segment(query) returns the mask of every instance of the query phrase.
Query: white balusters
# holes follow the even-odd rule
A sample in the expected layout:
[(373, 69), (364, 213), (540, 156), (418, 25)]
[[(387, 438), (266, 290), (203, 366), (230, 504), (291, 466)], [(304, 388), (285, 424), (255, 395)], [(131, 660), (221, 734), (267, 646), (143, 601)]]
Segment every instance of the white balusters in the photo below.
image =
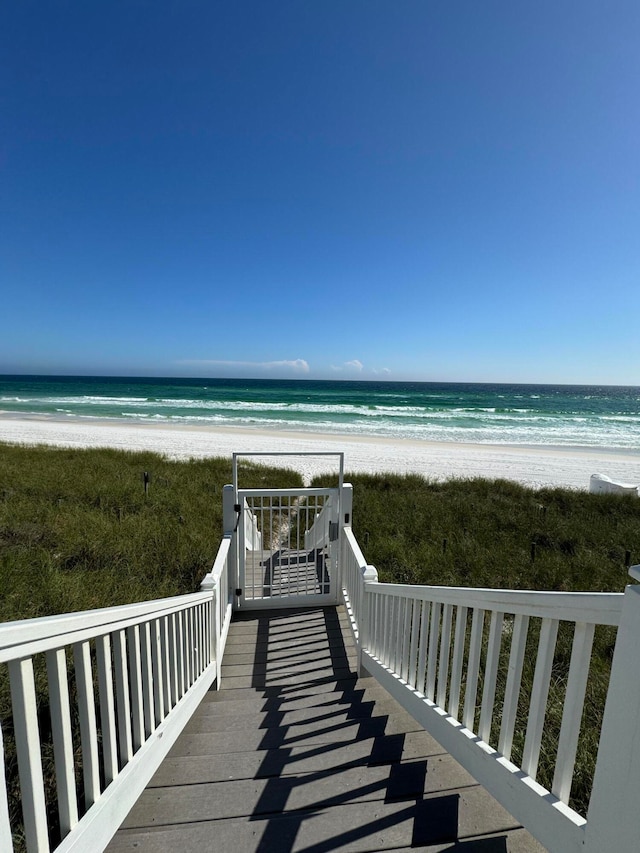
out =
[(463, 723), (466, 728), (473, 731), (475, 727), (475, 717), (477, 690), (484, 623), (484, 610), (475, 607), (473, 611), (468, 665), (463, 717)]
[(85, 806), (86, 810), (97, 800), (100, 794), (99, 765), (98, 758), (96, 712), (89, 641), (81, 642), (73, 645), (73, 652), (77, 691), (82, 753), (83, 785)]
[(542, 620), (533, 685), (531, 695), (527, 728), (523, 753), (522, 768), (529, 776), (536, 778), (545, 715), (558, 627), (558, 620), (546, 618)]
[(495, 696), (502, 632), (503, 614), (494, 610), (491, 615), (489, 636), (485, 668), (481, 709), (478, 733), (481, 739), (489, 743)]
[(169, 665), (169, 679), (170, 685), (171, 707), (176, 705), (181, 695), (179, 687), (179, 656), (177, 646), (177, 626), (179, 618), (179, 614), (173, 613), (168, 617), (168, 641), (169, 651), (168, 655)]
[(428, 645), (430, 613), (430, 606), (429, 602), (425, 600), (420, 603), (420, 634), (418, 660), (417, 683), (416, 687), (420, 693), (425, 693), (425, 685)]
[(432, 701), (435, 699), (435, 688), (437, 661), (438, 645), (440, 630), (440, 625), (441, 603), (434, 601), (431, 605), (431, 611), (429, 641), (427, 657), (427, 671), (425, 695)]
[(568, 803), (570, 794), (584, 701), (591, 657), (595, 626), (592, 624), (576, 623), (575, 631), (560, 733), (552, 791), (562, 802)]
[(177, 674), (177, 699), (179, 700), (185, 694), (186, 688), (185, 684), (186, 680), (185, 676), (186, 672), (185, 647), (184, 635), (185, 629), (185, 614), (182, 612), (175, 614), (176, 618), (175, 631), (175, 639)]
[(154, 694), (155, 688), (153, 673), (153, 662), (151, 656), (151, 625), (146, 621), (140, 628), (140, 659), (142, 670), (142, 699), (144, 710), (144, 731), (146, 740), (156, 727)]
[(131, 709), (128, 674), (128, 661), (126, 641), (126, 631), (118, 630), (113, 635), (113, 653), (118, 725), (118, 741), (120, 754), (121, 766), (125, 765), (132, 759), (133, 753), (131, 717)]
[(33, 665), (31, 658), (9, 661), (9, 670), (17, 755), (20, 778), (25, 835), (28, 851), (49, 851), (45, 801), (36, 700)]
[(155, 726), (159, 725), (165, 717), (164, 662), (162, 651), (161, 634), (159, 620), (154, 620), (149, 624), (150, 638), (150, 644), (152, 667), (153, 691), (153, 703), (155, 711)]
[(127, 629), (128, 664), (131, 686), (130, 699), (132, 723), (132, 740), (134, 752), (139, 749), (144, 741), (144, 711), (142, 677), (142, 669), (139, 626), (135, 625)]
[(467, 619), (468, 607), (461, 606), (456, 608), (456, 621), (451, 678), (450, 693), (448, 711), (453, 718), (457, 719), (459, 709), (460, 693), (466, 637)]
[(401, 611), (402, 617), (402, 632), (400, 654), (401, 663), (400, 674), (403, 679), (408, 680), (409, 661), (411, 618), (412, 606), (413, 602), (403, 598)]
[(498, 749), (508, 760), (511, 756), (512, 744), (519, 697), (529, 621), (529, 617), (519, 613), (514, 618), (505, 692), (502, 719), (498, 745)]
[(420, 603), (417, 599), (410, 602), (411, 610), (411, 631), (409, 653), (409, 661), (407, 677), (409, 683), (412, 687), (416, 688), (417, 664), (418, 646), (420, 634)]
[[(136, 777), (149, 779), (215, 676), (209, 647), (213, 640), (212, 614), (219, 605), (217, 581), (212, 591), (139, 604), (0, 625), (0, 662), (8, 663), (15, 741), (19, 773), (25, 841), (29, 853), (49, 851), (49, 832), (41, 752), (50, 746), (41, 742), (34, 671), (45, 673), (40, 664), (46, 664), (48, 702), (42, 696), (42, 712), (50, 711), (57, 808), (61, 836), (65, 847), (76, 849), (77, 838), (84, 838), (78, 849), (90, 848), (93, 821), (104, 827), (108, 839), (135, 800), (134, 787), (120, 789), (123, 768), (137, 760)], [(0, 739), (0, 851), (12, 850), (9, 805), (4, 773), (6, 745)], [(224, 540), (216, 567), (217, 578), (226, 569), (230, 544)], [(81, 762), (83, 778), (82, 804), (77, 802), (75, 770)], [(75, 754), (72, 721), (78, 716), (81, 758)], [(224, 618), (218, 632), (226, 632), (229, 617), (225, 584)], [(106, 797), (113, 803), (93, 813), (92, 807)], [(73, 670), (68, 666), (67, 657), (73, 651)], [(79, 812), (92, 812), (88, 823)], [(163, 739), (155, 735), (161, 726)], [(209, 669), (209, 680), (201, 677)]]
[(402, 667), (402, 647), (404, 623), (404, 615), (406, 604), (406, 598), (396, 597), (394, 603), (394, 623), (393, 640), (393, 654), (391, 668), (396, 672), (400, 672)]
[(163, 718), (168, 714), (173, 706), (170, 681), (171, 675), (170, 652), (170, 616), (163, 616), (160, 622), (160, 639), (159, 652), (160, 658), (159, 665), (162, 671), (163, 697)]
[(6, 776), (5, 772), (4, 741), (1, 720), (0, 722), (0, 850), (10, 851), (13, 847), (12, 840), (12, 833), (10, 821), (9, 808), (6, 785), (2, 784)]
[(111, 645), (109, 634), (96, 639), (96, 655), (98, 675), (98, 682), (102, 746), (105, 783), (109, 784), (118, 775), (116, 719), (112, 672)]
[(74, 769), (74, 758), (66, 656), (64, 648), (47, 652), (46, 657), (55, 766), (58, 807), (61, 831), (63, 838), (78, 823), (78, 814)]
[(453, 605), (449, 604), (445, 604), (443, 608), (438, 672), (437, 687), (437, 703), (440, 707), (444, 708), (446, 704), (446, 699), (448, 683), (448, 676), (450, 652)]

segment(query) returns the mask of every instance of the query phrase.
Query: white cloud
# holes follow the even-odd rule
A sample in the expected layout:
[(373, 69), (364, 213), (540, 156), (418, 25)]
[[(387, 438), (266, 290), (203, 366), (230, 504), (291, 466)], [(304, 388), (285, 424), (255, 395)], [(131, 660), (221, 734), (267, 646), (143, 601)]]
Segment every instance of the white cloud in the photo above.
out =
[(307, 373), (311, 370), (308, 363), (305, 359), (284, 360), (260, 362), (225, 360), (215, 360), (181, 360), (178, 364), (202, 367), (218, 367), (245, 370), (250, 369), (270, 372), (274, 370), (290, 370), (297, 373)]
[(384, 368), (378, 369), (374, 369), (373, 368), (372, 373), (376, 375), (380, 374), (389, 375), (391, 374), (391, 370), (389, 368), (385, 367)]
[(361, 372), (365, 366), (358, 359), (354, 359), (346, 362), (340, 365), (331, 365), (331, 370), (335, 372), (349, 371), (353, 372), (354, 371)]

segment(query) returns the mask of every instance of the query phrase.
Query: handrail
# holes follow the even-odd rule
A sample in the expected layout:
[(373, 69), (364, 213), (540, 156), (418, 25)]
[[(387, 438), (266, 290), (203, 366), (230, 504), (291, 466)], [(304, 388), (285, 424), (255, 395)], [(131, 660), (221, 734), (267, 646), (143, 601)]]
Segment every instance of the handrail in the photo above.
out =
[(329, 524), (331, 520), (331, 513), (333, 509), (330, 496), (315, 517), (310, 528), (304, 532), (304, 548), (308, 551), (322, 547), (328, 543), (329, 539)]
[(491, 611), (501, 611), (533, 617), (546, 617), (559, 618), (564, 621), (591, 622), (603, 625), (615, 626), (619, 625), (623, 593), (563, 592), (462, 587), (451, 587), (408, 585), (380, 583), (369, 591), (375, 595), (400, 595), (404, 598), (421, 601), (428, 600), (456, 606), (473, 605)]
[[(93, 611), (80, 611), (55, 617), (41, 617), (28, 620), (4, 623), (0, 627), (0, 663), (5, 663), (18, 658), (32, 655), (72, 643), (105, 635), (117, 630), (121, 630), (144, 621), (144, 617), (167, 616), (182, 611), (185, 607), (207, 602), (210, 597), (205, 593), (200, 592), (164, 599), (150, 600), (142, 606), (138, 604), (111, 607)], [(43, 634), (48, 628), (50, 633)]]
[(260, 550), (262, 547), (262, 535), (259, 529), (256, 515), (248, 508), (246, 499), (244, 499), (241, 504), (244, 521), (244, 534), (245, 548), (249, 550)]
[(362, 660), (362, 651), (367, 645), (366, 635), (368, 616), (366, 612), (367, 603), (364, 594), (366, 584), (377, 585), (377, 572), (374, 567), (368, 565), (350, 526), (345, 526), (343, 530), (341, 555), (343, 586), (343, 598), (351, 630), (356, 646), (358, 658), (358, 667), (360, 671)]

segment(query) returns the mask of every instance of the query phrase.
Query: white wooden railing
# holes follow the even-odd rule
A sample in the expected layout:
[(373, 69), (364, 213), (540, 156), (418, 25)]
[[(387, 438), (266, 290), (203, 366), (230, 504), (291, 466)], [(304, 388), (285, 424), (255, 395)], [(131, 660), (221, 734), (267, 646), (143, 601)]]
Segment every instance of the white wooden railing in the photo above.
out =
[(249, 550), (260, 550), (262, 547), (262, 534), (259, 529), (257, 516), (250, 510), (245, 499), (243, 508), (244, 528), (244, 536), (245, 548)]
[(330, 523), (332, 519), (333, 505), (330, 496), (325, 502), (319, 512), (317, 512), (310, 526), (304, 533), (304, 546), (305, 550), (310, 551), (325, 546), (329, 539), (329, 535)]
[[(29, 853), (55, 849), (57, 853), (103, 849), (152, 776), (217, 675), (231, 615), (229, 560), (231, 535), (225, 535), (213, 567), (197, 593), (130, 605), (22, 621), (0, 625), (0, 664), (7, 664), (11, 695), (11, 719), (0, 721), (0, 852), (13, 850), (10, 804), (5, 783), (5, 749), (14, 741), (18, 765), (25, 845)], [(56, 791), (45, 790), (43, 757), (51, 754)], [(40, 727), (47, 696), (51, 735), (43, 733)], [(78, 778), (82, 794), (78, 801), (76, 786)], [(79, 720), (79, 737), (71, 723)]]
[[(377, 582), (377, 571), (367, 564), (348, 524), (343, 530), (341, 550), (343, 596), (358, 649), (359, 663), (552, 853), (600, 853), (609, 849), (621, 853), (637, 853), (640, 843), (640, 641), (640, 586), (628, 586), (625, 593), (563, 593), (398, 585)], [(599, 626), (619, 626), (591, 796), (586, 818), (569, 806), (595, 629)], [(572, 631), (571, 652), (566, 686), (560, 690), (563, 704), (550, 791), (537, 780), (542, 743), (549, 758), (544, 728), (559, 629)], [(513, 758), (516, 721), (525, 728), (517, 765)], [(533, 673), (532, 684), (524, 687), (525, 653)], [(640, 567), (633, 567), (631, 575), (640, 581)], [(503, 676), (501, 690), (497, 690), (499, 673)]]

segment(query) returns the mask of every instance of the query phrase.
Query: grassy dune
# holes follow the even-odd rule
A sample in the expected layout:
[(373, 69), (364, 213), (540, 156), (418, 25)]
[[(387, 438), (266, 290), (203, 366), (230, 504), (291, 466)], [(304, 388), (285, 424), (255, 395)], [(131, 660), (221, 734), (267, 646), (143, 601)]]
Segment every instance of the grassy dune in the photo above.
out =
[[(143, 600), (195, 591), (214, 560), (222, 532), (222, 486), (231, 481), (231, 461), (222, 459), (173, 462), (151, 453), (129, 453), (111, 450), (78, 450), (14, 447), (0, 444), (0, 571), (3, 593), (0, 603), (0, 620), (6, 621)], [(246, 466), (242, 470), (242, 485), (301, 486), (297, 473)], [(145, 494), (143, 472), (151, 477)]]
[(381, 580), (391, 582), (566, 591), (622, 591), (628, 580), (626, 562), (640, 562), (640, 499), (613, 495), (593, 495), (578, 490), (556, 489), (533, 490), (509, 481), (455, 480), (442, 483), (429, 482), (419, 476), (385, 476), (353, 475), (349, 477), (354, 487), (354, 531), (368, 560), (378, 568)]

